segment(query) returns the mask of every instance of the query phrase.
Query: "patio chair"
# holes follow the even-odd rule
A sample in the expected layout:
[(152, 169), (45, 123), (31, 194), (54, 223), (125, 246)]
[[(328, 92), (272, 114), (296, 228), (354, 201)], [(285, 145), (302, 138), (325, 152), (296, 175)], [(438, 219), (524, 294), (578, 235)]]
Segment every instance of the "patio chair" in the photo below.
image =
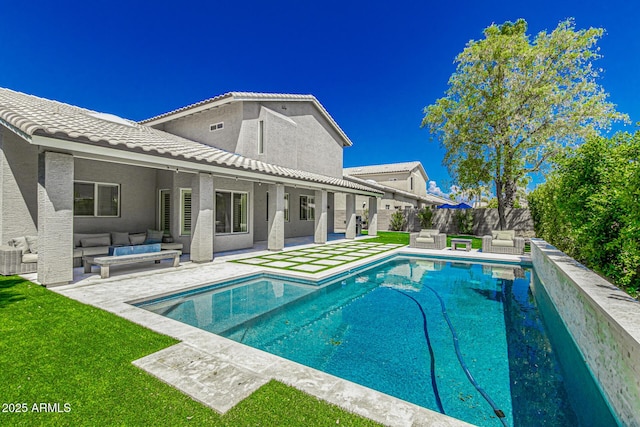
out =
[(436, 249), (440, 250), (445, 249), (446, 245), (446, 234), (442, 233), (436, 229), (424, 229), (417, 233), (413, 233), (410, 237), (410, 247), (414, 248), (429, 249)]
[(490, 236), (483, 236), (482, 241), (482, 252), (489, 253), (520, 255), (524, 254), (524, 238), (515, 236), (515, 230), (494, 230)]

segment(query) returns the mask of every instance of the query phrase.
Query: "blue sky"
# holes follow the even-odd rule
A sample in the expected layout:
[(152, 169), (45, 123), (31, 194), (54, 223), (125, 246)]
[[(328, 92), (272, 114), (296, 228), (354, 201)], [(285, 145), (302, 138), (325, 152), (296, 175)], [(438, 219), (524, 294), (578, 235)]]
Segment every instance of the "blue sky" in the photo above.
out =
[(423, 108), (443, 95), (454, 68), (452, 61), (470, 39), (482, 39), (482, 30), (490, 24), (523, 18), (528, 21), (530, 34), (555, 28), (559, 21), (574, 16), (577, 28), (604, 27), (607, 33), (599, 44), (604, 57), (597, 64), (606, 70), (600, 82), (620, 111), (628, 113), (635, 124), (640, 118), (640, 2), (615, 0), (603, 1), (402, 1), (268, 1), (148, 2), (114, 1), (25, 1), (4, 2), (0, 30), (0, 86), (136, 120), (140, 120), (230, 91), (302, 93), (315, 95), (355, 143), (344, 151), (344, 167), (372, 164), (420, 160), (431, 178), (445, 193), (453, 182), (441, 164), (443, 151), (420, 126)]

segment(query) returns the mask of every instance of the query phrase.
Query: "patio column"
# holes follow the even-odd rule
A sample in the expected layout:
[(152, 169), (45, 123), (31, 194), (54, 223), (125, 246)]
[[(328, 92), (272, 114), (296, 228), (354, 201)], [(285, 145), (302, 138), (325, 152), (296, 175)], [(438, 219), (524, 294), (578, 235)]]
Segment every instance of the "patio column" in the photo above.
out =
[(315, 190), (315, 228), (314, 243), (319, 244), (325, 244), (327, 241), (327, 190)]
[(268, 189), (269, 193), (268, 218), (269, 218), (268, 227), (268, 244), (267, 249), (273, 251), (280, 251), (284, 249), (284, 209), (285, 205), (284, 200), (284, 184), (270, 184)]
[(345, 237), (348, 239), (354, 239), (356, 236), (356, 221), (355, 198), (355, 194), (346, 194), (345, 214), (346, 224)]
[(369, 197), (369, 201), (368, 206), (369, 204), (368, 216), (367, 221), (368, 219), (368, 236), (377, 236), (377, 222), (378, 218), (377, 207), (377, 197)]
[(58, 285), (65, 284), (73, 280), (73, 211), (74, 197), (73, 193), (74, 159), (72, 155), (53, 152), (44, 152), (39, 154), (38, 163), (38, 248), (37, 279), (44, 286)]
[(192, 185), (192, 230), (191, 239), (190, 258), (192, 262), (200, 263), (212, 261), (213, 257), (214, 215), (214, 194), (213, 177), (209, 174), (199, 173), (193, 178)]

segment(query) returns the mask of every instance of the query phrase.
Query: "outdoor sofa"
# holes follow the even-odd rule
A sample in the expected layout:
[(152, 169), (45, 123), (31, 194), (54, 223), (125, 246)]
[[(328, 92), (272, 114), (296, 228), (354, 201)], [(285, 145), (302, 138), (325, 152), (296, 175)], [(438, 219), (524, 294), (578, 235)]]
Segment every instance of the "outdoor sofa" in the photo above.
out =
[(411, 234), (410, 239), (410, 247), (414, 248), (429, 249), (437, 249), (441, 250), (446, 248), (446, 234), (442, 233), (436, 229), (422, 229), (419, 233), (415, 233)]
[(524, 254), (524, 238), (515, 236), (515, 230), (493, 230), (491, 235), (483, 236), (482, 241), (482, 252), (503, 254), (520, 255)]
[[(182, 250), (182, 243), (163, 241), (163, 232), (148, 229), (146, 233), (113, 232), (109, 233), (73, 233), (73, 266), (78, 267), (82, 265), (82, 256), (89, 256), (108, 255), (110, 246), (132, 246), (153, 243), (161, 243), (161, 250)], [(0, 246), (0, 275), (8, 275), (29, 273), (37, 271), (37, 236), (22, 236), (11, 239), (7, 245)]]

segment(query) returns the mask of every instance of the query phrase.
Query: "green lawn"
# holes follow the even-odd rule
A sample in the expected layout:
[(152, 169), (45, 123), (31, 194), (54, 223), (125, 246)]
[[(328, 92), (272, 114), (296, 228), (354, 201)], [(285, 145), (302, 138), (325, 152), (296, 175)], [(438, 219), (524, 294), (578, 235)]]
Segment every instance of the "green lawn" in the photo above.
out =
[[(226, 414), (222, 416), (132, 365), (132, 361), (176, 343), (174, 339), (161, 335), (104, 311), (82, 304), (15, 276), (0, 277), (0, 378), (3, 404), (26, 404), (27, 413), (0, 413), (0, 425), (61, 425), (84, 426), (110, 425), (129, 426), (166, 425), (203, 425), (210, 426), (337, 425), (372, 426), (377, 424), (344, 411), (276, 381), (269, 382)], [(33, 404), (58, 404), (62, 412), (68, 403), (69, 413), (33, 412)]]
[[(409, 244), (409, 233), (405, 232), (382, 231), (378, 231), (378, 237), (369, 240), (373, 242), (390, 243)], [(466, 235), (447, 235), (447, 247), (451, 247), (451, 238), (463, 238), (472, 239), (472, 249), (482, 249), (482, 239), (481, 237)], [(525, 253), (531, 252), (529, 243), (525, 243)], [(367, 231), (363, 229), (362, 234), (366, 236)]]

